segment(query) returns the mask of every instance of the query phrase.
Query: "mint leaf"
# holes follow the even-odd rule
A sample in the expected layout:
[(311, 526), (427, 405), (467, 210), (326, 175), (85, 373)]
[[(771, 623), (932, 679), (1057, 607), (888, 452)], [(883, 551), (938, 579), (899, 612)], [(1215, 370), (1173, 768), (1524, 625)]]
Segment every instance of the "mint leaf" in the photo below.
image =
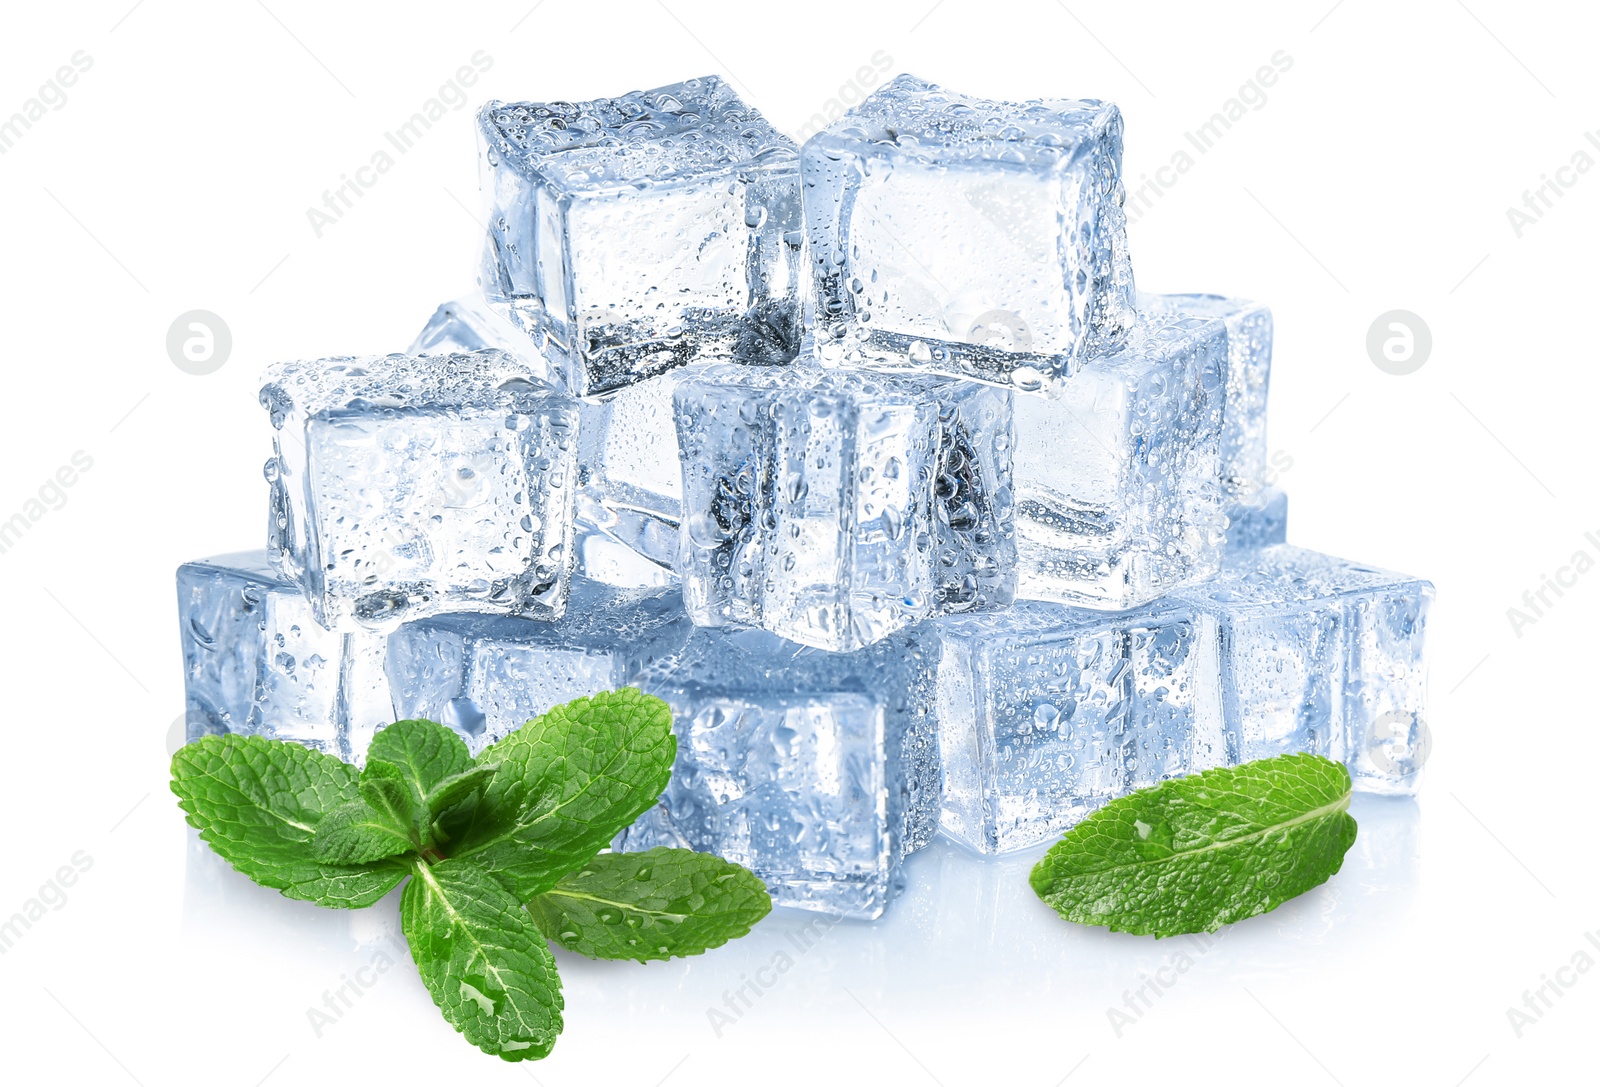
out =
[(641, 853), (601, 853), (529, 903), (527, 909), (545, 935), (566, 949), (594, 958), (646, 961), (698, 954), (742, 936), (771, 911), (771, 899), (762, 881), (744, 868), (713, 855), (673, 848), (656, 848)]
[(361, 864), (413, 851), (416, 847), (410, 835), (410, 828), (396, 825), (389, 819), (375, 811), (365, 799), (357, 799), (332, 810), (324, 816), (317, 826), (310, 846), (320, 862)]
[(364, 801), (391, 826), (400, 829), (420, 848), (426, 844), (425, 810), (422, 799), (413, 792), (413, 785), (401, 768), (383, 761), (369, 761), (359, 778), (359, 790)]
[(429, 792), (438, 782), (471, 769), (473, 761), (463, 740), (452, 730), (434, 722), (423, 720), (404, 720), (382, 728), (370, 742), (366, 755), (368, 766), (380, 762), (399, 770), (401, 778), (410, 786), (418, 808), (422, 808)]
[(487, 785), (479, 802), (452, 832), (451, 855), (470, 858), (494, 874), (524, 903), (552, 887), (563, 875), (583, 864), (654, 803), (670, 779), (676, 745), (667, 704), (632, 687), (559, 705), (486, 749), (478, 756), (479, 765), (500, 764), (500, 770)]
[(1339, 870), (1358, 830), (1348, 811), (1352, 785), (1345, 767), (1317, 755), (1285, 755), (1169, 781), (1113, 801), (1067, 832), (1034, 867), (1029, 880), (1036, 893), (1065, 919), (1136, 934), (1163, 936), (1208, 931), (1267, 911), (1331, 878)]
[(432, 866), (419, 862), (401, 898), (401, 926), (423, 980), (448, 1022), (479, 1048), (511, 1062), (548, 1056), (562, 1028), (563, 1001), (555, 963), (547, 944), (515, 898), (495, 878), (471, 863), (453, 858)]
[(441, 780), (434, 785), (425, 798), (429, 817), (436, 820), (452, 809), (480, 793), (499, 770), (499, 763), (487, 763)]
[(338, 807), (360, 799), (355, 769), (337, 759), (293, 743), (232, 735), (206, 736), (181, 748), (172, 759), (172, 788), (191, 823), (205, 841), (240, 873), (289, 897), (337, 908), (370, 906), (402, 881), (408, 868), (392, 859), (368, 864), (342, 864), (320, 861), (311, 845), (321, 818)]

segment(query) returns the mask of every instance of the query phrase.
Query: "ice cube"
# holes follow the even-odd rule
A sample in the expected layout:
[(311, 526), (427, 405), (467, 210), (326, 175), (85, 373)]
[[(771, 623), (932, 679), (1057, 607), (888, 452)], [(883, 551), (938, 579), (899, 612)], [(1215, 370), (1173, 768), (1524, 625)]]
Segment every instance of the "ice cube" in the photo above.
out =
[(754, 625), (803, 644), (838, 651), (856, 650), (929, 615), (1007, 604), (1014, 594), (1015, 572), (1011, 486), (1011, 394), (988, 386), (923, 377), (826, 370), (811, 364), (782, 368), (714, 367), (681, 383), (674, 403), (684, 475), (684, 521), (678, 565), (689, 613), (699, 626)]
[(663, 588), (677, 584), (677, 577), (671, 566), (678, 544), (678, 526), (651, 513), (594, 501), (590, 495), (579, 493), (575, 523), (575, 573), (589, 579), (619, 587), (640, 588)]
[(1401, 794), (1415, 793), (1428, 752), (1424, 636), (1434, 591), (1429, 582), (1285, 545), (1233, 554), (1218, 576), (1179, 595), (1212, 612), (1220, 625), (1223, 708), (1243, 760), (1304, 751), (1345, 762), (1361, 791)]
[(536, 379), (527, 365), (500, 351), (468, 354), (374, 357), (279, 364), (269, 372), (260, 397), (274, 424), (275, 455), (266, 468), (272, 491), (271, 541), (282, 572), (304, 588), (320, 623), (336, 629), (391, 628), (400, 621), (460, 609), (554, 619), (564, 609), (572, 533), (577, 407), (572, 399)]
[[(676, 437), (671, 418), (671, 377), (681, 370), (629, 386), (612, 398), (580, 401), (579, 489), (575, 507), (574, 571), (594, 580), (625, 587), (663, 587), (676, 582), (671, 566), (676, 551), (681, 485), (676, 464)], [(530, 337), (488, 304), (479, 293), (441, 304), (408, 350), (413, 354), (499, 349), (526, 361), (549, 381), (548, 367)], [(554, 375), (556, 383), (565, 382), (565, 373)]]
[(621, 589), (575, 577), (566, 615), (555, 623), (488, 615), (444, 615), (403, 625), (389, 636), (387, 671), (398, 717), (436, 720), (456, 730), (474, 753), (557, 705), (582, 697), (635, 684), (645, 666), (680, 646), (690, 628), (677, 593)]
[(1228, 342), (1223, 320), (1152, 314), (1143, 316), (1120, 350), (1089, 360), (1055, 397), (1019, 394), (1015, 401), (1018, 596), (1115, 610), (1138, 606), (1217, 569), (1226, 530), (1218, 474), (1223, 404), (1222, 385)]
[(1227, 327), (1228, 345), (1221, 445), (1221, 478), (1224, 494), (1230, 497), (1247, 497), (1268, 486), (1267, 405), (1273, 336), (1271, 311), (1262, 304), (1211, 294), (1185, 294), (1163, 295), (1140, 293), (1137, 300), (1141, 311), (1223, 320)]
[(1247, 497), (1236, 497), (1227, 503), (1226, 512), (1229, 522), (1227, 533), (1227, 546), (1230, 550), (1259, 548), (1285, 542), (1288, 516), (1288, 497), (1284, 491), (1274, 486), (1268, 486)]
[(759, 630), (698, 629), (679, 653), (647, 669), (641, 687), (671, 704), (679, 747), (672, 780), (658, 805), (618, 838), (617, 848), (631, 850), (670, 846), (712, 852), (748, 867), (766, 882), (776, 904), (860, 918), (878, 917), (895, 891), (901, 858), (929, 842), (937, 827), (940, 778), (937, 729), (933, 715), (935, 654), (913, 635), (904, 632), (856, 653), (835, 654), (804, 647)]
[(349, 761), (360, 761), (373, 732), (394, 719), (384, 672), (384, 636), (367, 632), (337, 633), (320, 626), (298, 586), (281, 578), (265, 551), (257, 551), (192, 562), (179, 567), (177, 578), (180, 630), (184, 662), (187, 740), (215, 734), (253, 735), (298, 742)]
[(805, 144), (800, 158), (816, 298), (817, 342), (822, 361), (934, 373), (1034, 390), (1059, 384), (1081, 360), (1113, 344), (1132, 325), (1134, 292), (1122, 207), (1122, 118), (1114, 104), (1090, 100), (1049, 99), (1007, 104), (964, 96), (901, 74)]
[(1235, 753), (1221, 713), (1215, 621), (1203, 610), (1185, 602), (1166, 601), (1130, 612), (1108, 613), (1043, 602), (1021, 601), (1005, 611), (944, 619), (932, 623), (941, 644), (938, 709), (944, 770), (942, 829), (961, 844), (983, 853), (1008, 852), (1051, 839), (1111, 799), (1167, 778), (1231, 763)]
[(718, 77), (712, 76), (590, 102), (488, 103), (479, 113), (484, 188), (491, 225), (482, 278), (488, 298), (505, 305), (508, 317), (535, 335), (547, 356), (564, 367), (575, 395), (599, 395), (691, 361), (782, 362), (794, 356), (800, 335), (799, 278), (803, 237), (796, 147)]
[(503, 351), (528, 364), (534, 374), (544, 382), (559, 384), (564, 376), (551, 373), (549, 366), (529, 336), (489, 304), (481, 291), (475, 291), (439, 306), (405, 352), (410, 355), (464, 353), (490, 349)]
[(680, 383), (708, 369), (704, 365), (694, 364), (640, 381), (604, 398), (586, 398), (580, 406), (579, 492), (577, 509), (579, 565), (585, 576), (619, 586), (658, 587), (676, 582), (675, 564), (682, 511), (682, 475), (672, 396)]

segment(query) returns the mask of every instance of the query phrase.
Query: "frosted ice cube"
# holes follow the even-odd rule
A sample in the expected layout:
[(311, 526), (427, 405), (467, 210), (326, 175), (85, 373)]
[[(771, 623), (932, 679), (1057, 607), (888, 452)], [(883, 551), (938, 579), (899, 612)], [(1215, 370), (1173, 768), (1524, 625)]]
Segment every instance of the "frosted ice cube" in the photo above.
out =
[(713, 76), (590, 102), (489, 103), (479, 112), (483, 176), (491, 226), (482, 279), (489, 299), (508, 304), (508, 316), (535, 335), (546, 354), (566, 368), (569, 389), (580, 395), (601, 394), (691, 361), (782, 362), (794, 356), (800, 335), (799, 273), (803, 238), (796, 147), (718, 77)]
[(446, 615), (405, 624), (388, 637), (387, 673), (398, 717), (436, 720), (456, 730), (474, 753), (557, 705), (582, 697), (636, 684), (643, 668), (680, 646), (690, 628), (677, 593), (621, 589), (574, 578), (567, 615), (552, 623), (485, 615)]
[(1225, 496), (1247, 498), (1268, 485), (1267, 407), (1274, 326), (1270, 310), (1263, 304), (1211, 294), (1185, 294), (1163, 295), (1140, 293), (1137, 300), (1141, 311), (1222, 320), (1227, 325), (1228, 347), (1224, 381), (1225, 391), (1220, 456), (1220, 475)]
[(1285, 545), (1233, 554), (1218, 576), (1179, 595), (1216, 615), (1220, 633), (1224, 711), (1244, 760), (1303, 750), (1346, 763), (1359, 790), (1397, 794), (1415, 793), (1427, 757), (1425, 631), (1434, 591), (1429, 582)]
[(492, 306), (481, 292), (474, 292), (439, 306), (407, 350), (410, 355), (461, 353), (490, 349), (503, 351), (526, 363), (535, 376), (548, 383), (561, 383), (563, 375), (553, 374), (531, 338)]
[(825, 370), (812, 364), (783, 368), (715, 367), (680, 384), (674, 400), (683, 468), (684, 521), (678, 565), (689, 613), (699, 626), (755, 625), (802, 644), (839, 651), (855, 650), (930, 615), (1006, 604), (1014, 594), (1015, 576), (1011, 474), (1010, 393), (987, 386), (939, 379)]
[(932, 624), (941, 644), (938, 709), (944, 770), (942, 830), (966, 846), (983, 853), (1008, 852), (1051, 839), (1111, 799), (1167, 778), (1229, 764), (1236, 756), (1221, 713), (1215, 623), (1205, 611), (1188, 603), (1166, 601), (1130, 612), (1109, 613), (1022, 600), (1006, 611), (942, 619)]
[(1031, 389), (1060, 383), (1079, 362), (1119, 339), (1133, 322), (1133, 277), (1126, 244), (1121, 177), (1122, 119), (1115, 105), (1091, 100), (1050, 100), (1009, 103), (967, 97), (902, 74), (806, 143), (800, 155), (816, 302), (817, 340), (821, 361), (942, 374)]
[(1227, 503), (1226, 512), (1229, 522), (1227, 533), (1227, 546), (1230, 550), (1259, 548), (1285, 542), (1288, 516), (1288, 495), (1279, 488), (1268, 486), (1247, 497), (1236, 497)]
[(303, 587), (320, 622), (337, 630), (356, 624), (385, 630), (406, 619), (462, 609), (554, 619), (564, 608), (572, 533), (577, 407), (570, 398), (534, 378), (527, 365), (500, 351), (483, 351), (471, 354), (375, 357), (280, 364), (269, 371), (260, 395), (276, 431), (267, 473), (272, 489), (271, 543), (281, 570)]
[(1122, 348), (1090, 360), (1055, 396), (1017, 395), (1015, 405), (1016, 437), (1015, 465), (1019, 597), (1117, 609), (1137, 606), (1216, 570), (1220, 561), (1225, 528), (1218, 474), (1227, 339), (1225, 322), (1180, 316), (1142, 316)]
[(319, 624), (299, 587), (283, 579), (263, 550), (186, 563), (177, 572), (180, 631), (185, 671), (186, 727), (188, 741), (215, 734), (253, 735), (298, 742), (349, 761), (360, 761), (373, 732), (394, 719), (384, 669), (384, 639), (376, 633), (333, 633)]
[(633, 851), (668, 845), (712, 852), (748, 867), (766, 882), (776, 904), (861, 918), (878, 917), (896, 890), (901, 858), (929, 842), (937, 827), (940, 779), (937, 730), (933, 715), (935, 653), (905, 632), (858, 653), (836, 654), (796, 645), (763, 631), (698, 629), (679, 653), (648, 668), (640, 686), (671, 704), (679, 747), (672, 780), (658, 805), (620, 836), (616, 847)]

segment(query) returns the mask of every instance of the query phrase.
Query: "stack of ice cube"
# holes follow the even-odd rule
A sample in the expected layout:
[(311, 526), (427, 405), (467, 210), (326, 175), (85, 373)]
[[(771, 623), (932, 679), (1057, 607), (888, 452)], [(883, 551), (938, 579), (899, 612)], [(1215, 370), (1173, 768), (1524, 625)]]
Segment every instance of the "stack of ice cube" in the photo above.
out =
[(1265, 419), (1273, 324), (1265, 306), (1216, 295), (1136, 292), (1122, 209), (1122, 119), (1114, 104), (1091, 100), (986, 101), (901, 75), (799, 148), (714, 76), (591, 102), (488, 103), (477, 116), (489, 227), (478, 290), (440, 307), (405, 354), (280, 364), (260, 396), (273, 428), (267, 550), (186, 565), (178, 572), (190, 736), (236, 731), (296, 740), (356, 761), (386, 721), (423, 716), (455, 728), (475, 752), (562, 701), (635, 684), (670, 704), (679, 740), (674, 778), (657, 806), (617, 839), (618, 850), (669, 844), (719, 853), (761, 874), (779, 904), (866, 918), (879, 916), (898, 885), (900, 861), (939, 831), (983, 854), (1040, 844), (1115, 797), (1173, 776), (1291, 751), (1341, 759), (1365, 791), (1414, 792), (1428, 748), (1422, 655), (1431, 585), (1286, 545), (1287, 497), (1270, 483)]

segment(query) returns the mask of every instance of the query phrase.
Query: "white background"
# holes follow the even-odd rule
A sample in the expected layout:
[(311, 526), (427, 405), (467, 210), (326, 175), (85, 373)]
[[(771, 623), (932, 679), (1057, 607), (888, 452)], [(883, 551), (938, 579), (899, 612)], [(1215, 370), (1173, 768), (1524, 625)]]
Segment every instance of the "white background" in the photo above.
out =
[[(0, 561), (6, 696), (0, 918), (23, 906), (79, 850), (93, 865), (0, 960), (0, 1073), (8, 1082), (222, 1084), (440, 1081), (657, 1084), (726, 1082), (1079, 1085), (1150, 1082), (1511, 1084), (1590, 1078), (1600, 972), (1562, 974), (1575, 984), (1518, 1038), (1506, 1010), (1572, 959), (1600, 923), (1593, 827), (1595, 616), (1600, 573), (1586, 572), (1518, 635), (1506, 612), (1581, 551), (1600, 559), (1600, 505), (1594, 487), (1594, 262), (1600, 171), (1583, 175), (1518, 238), (1506, 210), (1579, 151), (1596, 111), (1595, 18), (1577, 6), (1496, 0), (1199, 5), (967, 0), (785, 4), (513, 2), (449, 5), (117, 1), (10, 7), (0, 39), (0, 118), (10, 115), (80, 49), (93, 65), (0, 159), (0, 290), (7, 312), (0, 521), (17, 512), (80, 449), (94, 464)], [(1233, 927), (1209, 950), (1067, 926), (1031, 897), (1024, 880), (1032, 856), (985, 864), (939, 846), (909, 865), (910, 889), (881, 923), (833, 928), (719, 1037), (706, 1009), (769, 962), (804, 918), (774, 915), (750, 938), (696, 960), (641, 966), (562, 959), (568, 1027), (549, 1060), (515, 1067), (476, 1053), (443, 1024), (403, 955), (382, 942), (396, 921), (393, 899), (355, 916), (282, 901), (192, 851), (166, 782), (168, 727), (183, 708), (172, 570), (189, 558), (261, 545), (268, 430), (255, 379), (272, 359), (401, 349), (438, 303), (470, 288), (478, 249), (472, 110), (483, 98), (588, 98), (720, 71), (780, 127), (796, 133), (881, 51), (900, 69), (995, 99), (1067, 94), (1115, 99), (1126, 114), (1126, 175), (1134, 188), (1281, 49), (1294, 61), (1277, 85), (1131, 227), (1140, 286), (1263, 298), (1277, 313), (1271, 444), (1290, 462), (1291, 541), (1433, 578), (1440, 594), (1431, 632), (1434, 754), (1419, 801), (1357, 805), (1362, 837), (1336, 879), (1272, 915)], [(316, 237), (306, 215), (480, 49), (493, 67), (343, 218)], [(1416, 374), (1388, 376), (1366, 354), (1368, 325), (1394, 307), (1417, 312), (1432, 329), (1433, 353)], [(232, 356), (210, 377), (181, 373), (164, 347), (174, 317), (203, 307), (231, 326)], [(315, 1035), (306, 1010), (385, 953), (397, 960), (333, 1027)], [(1194, 963), (1119, 1037), (1106, 1010), (1182, 953)]]

